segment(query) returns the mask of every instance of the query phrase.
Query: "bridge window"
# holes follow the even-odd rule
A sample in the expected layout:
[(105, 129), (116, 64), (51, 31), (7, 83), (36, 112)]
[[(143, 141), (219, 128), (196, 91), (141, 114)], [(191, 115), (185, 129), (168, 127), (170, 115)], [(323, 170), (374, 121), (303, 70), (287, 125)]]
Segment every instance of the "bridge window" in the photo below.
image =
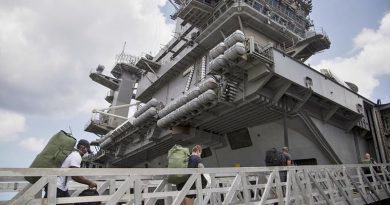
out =
[(247, 147), (252, 146), (252, 142), (247, 128), (242, 128), (244, 129), (240, 129), (227, 134), (227, 136), (231, 149), (234, 150)]

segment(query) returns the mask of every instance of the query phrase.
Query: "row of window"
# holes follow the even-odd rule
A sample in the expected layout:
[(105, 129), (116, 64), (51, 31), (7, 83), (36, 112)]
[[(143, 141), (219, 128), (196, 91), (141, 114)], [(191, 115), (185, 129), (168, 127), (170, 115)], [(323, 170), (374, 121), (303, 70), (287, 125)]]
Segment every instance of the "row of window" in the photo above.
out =
[[(299, 24), (301, 24), (302, 28), (298, 26), (294, 25), (294, 23), (283, 18), (279, 15), (275, 13), (270, 14), (270, 13), (269, 9), (265, 8), (260, 2), (251, 0), (244, 0), (244, 2), (251, 6), (256, 10), (264, 14), (265, 15), (271, 15), (271, 20), (281, 25), (286, 27), (289, 30), (299, 35), (299, 36), (304, 37), (304, 29), (302, 29), (305, 24), (304, 20), (303, 20), (296, 15), (290, 8), (288, 8), (289, 12), (286, 15), (290, 16), (293, 20)], [(270, 1), (274, 2), (274, 0)]]

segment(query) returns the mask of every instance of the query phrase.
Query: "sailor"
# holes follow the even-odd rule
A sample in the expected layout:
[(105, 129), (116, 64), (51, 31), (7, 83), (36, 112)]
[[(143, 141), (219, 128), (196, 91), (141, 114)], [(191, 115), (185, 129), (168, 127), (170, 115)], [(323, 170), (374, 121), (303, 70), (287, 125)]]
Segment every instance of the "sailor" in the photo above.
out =
[(291, 166), (292, 164), (291, 155), (289, 153), (288, 147), (283, 147), (282, 150), (284, 157), (285, 155), (286, 162), (285, 166)]
[[(370, 164), (374, 164), (376, 163), (371, 157), (369, 153), (365, 153), (364, 158), (362, 160), (362, 164), (366, 164), (367, 166), (368, 167), (362, 167), (362, 169), (364, 173), (367, 177), (367, 178), (370, 182), (374, 181), (372, 179), (370, 168), (368, 166)], [(367, 176), (368, 175), (370, 176)]]
[[(202, 146), (200, 145), (196, 145), (192, 148), (192, 152), (188, 162), (188, 168), (204, 168), (201, 157), (202, 151)], [(184, 205), (192, 205), (195, 197), (197, 196), (195, 195), (187, 195), (181, 204)], [(201, 174), (202, 188), (205, 188), (207, 184), (207, 182), (206, 178), (202, 175)], [(176, 185), (178, 190), (180, 191), (182, 189), (186, 182), (182, 182), (184, 183), (178, 184)], [(195, 187), (194, 184), (191, 188), (192, 190), (196, 188)]]
[(375, 163), (375, 162), (371, 157), (369, 153), (365, 153), (365, 155), (362, 161), (363, 164), (368, 164)]
[[(91, 153), (90, 146), (89, 142), (85, 139), (81, 139), (76, 146), (77, 150), (68, 155), (66, 159), (64, 161), (61, 166), (61, 168), (80, 168), (82, 157), (83, 156), (87, 153)], [(69, 197), (70, 195), (68, 191), (68, 188), (69, 176), (61, 176), (57, 177), (57, 197)], [(97, 184), (93, 181), (89, 180), (82, 176), (71, 176), (71, 178), (75, 181), (79, 183), (84, 184), (89, 186), (89, 188), (96, 188)], [(47, 192), (46, 190), (45, 197), (46, 199), (47, 197)]]

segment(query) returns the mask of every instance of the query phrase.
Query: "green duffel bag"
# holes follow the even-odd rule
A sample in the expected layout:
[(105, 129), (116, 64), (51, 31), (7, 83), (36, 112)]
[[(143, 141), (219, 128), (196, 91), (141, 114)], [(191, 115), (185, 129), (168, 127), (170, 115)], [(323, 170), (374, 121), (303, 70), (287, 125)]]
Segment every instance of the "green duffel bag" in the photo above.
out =
[[(65, 132), (65, 131), (61, 130), (61, 131), (54, 135), (49, 141), (43, 150), (39, 153), (30, 166), (30, 168), (60, 168), (63, 162), (70, 153), (75, 150), (75, 146), (77, 141), (71, 134)], [(39, 177), (25, 177), (26, 180), (32, 184), (33, 184), (41, 178)]]
[[(169, 150), (168, 155), (168, 168), (187, 168), (190, 155), (189, 149), (181, 146), (179, 145), (175, 145)], [(175, 184), (179, 184), (185, 182), (189, 177), (190, 176), (186, 174), (184, 175), (169, 175), (168, 179), (168, 183)]]

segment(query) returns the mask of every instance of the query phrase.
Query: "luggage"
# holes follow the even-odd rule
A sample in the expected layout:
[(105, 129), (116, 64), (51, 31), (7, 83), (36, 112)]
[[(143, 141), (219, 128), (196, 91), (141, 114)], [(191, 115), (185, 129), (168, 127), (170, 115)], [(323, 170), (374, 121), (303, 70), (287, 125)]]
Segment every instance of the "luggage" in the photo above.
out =
[[(168, 168), (187, 168), (190, 155), (189, 149), (181, 146), (179, 145), (175, 145), (169, 150), (168, 155)], [(168, 183), (175, 184), (179, 184), (185, 182), (189, 177), (189, 175), (170, 175), (168, 178)]]
[[(83, 191), (78, 195), (81, 196), (99, 196), (99, 194), (96, 189), (87, 189)], [(75, 203), (75, 205), (99, 205), (102, 203), (100, 202), (85, 202), (81, 203)]]
[(287, 164), (286, 158), (285, 158), (284, 154), (280, 151), (279, 151), (275, 148), (271, 148), (271, 149), (266, 151), (266, 155), (265, 160), (266, 166), (286, 166)]
[[(69, 134), (62, 130), (54, 135), (49, 141), (43, 150), (39, 153), (30, 166), (30, 168), (60, 168), (63, 162), (70, 153), (75, 150), (74, 148), (76, 144), (77, 140)], [(25, 177), (26, 180), (32, 184), (39, 180), (40, 177)]]

